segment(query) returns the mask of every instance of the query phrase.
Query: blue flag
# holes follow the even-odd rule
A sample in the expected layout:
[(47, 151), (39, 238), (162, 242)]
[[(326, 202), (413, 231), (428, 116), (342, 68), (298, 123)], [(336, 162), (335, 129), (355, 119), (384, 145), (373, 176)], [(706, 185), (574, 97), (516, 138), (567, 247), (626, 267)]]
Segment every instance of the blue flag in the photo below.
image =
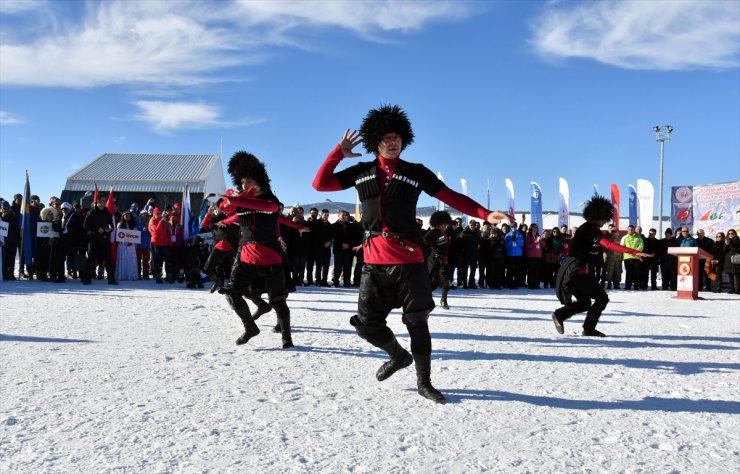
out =
[(629, 185), (629, 225), (636, 226), (638, 219), (638, 202), (636, 189), (633, 185)]
[(21, 229), (20, 263), (20, 267), (22, 270), (24, 262), (28, 267), (33, 261), (33, 242), (35, 230), (31, 228), (30, 207), (30, 186), (28, 173), (26, 171), (26, 178), (24, 192), (21, 207), (21, 215), (19, 220), (19, 224)]
[(539, 230), (541, 233), (543, 228), (542, 215), (542, 202), (541, 189), (539, 184), (535, 182), (530, 182), (531, 186), (531, 215), (530, 220), (532, 224), (537, 224)]

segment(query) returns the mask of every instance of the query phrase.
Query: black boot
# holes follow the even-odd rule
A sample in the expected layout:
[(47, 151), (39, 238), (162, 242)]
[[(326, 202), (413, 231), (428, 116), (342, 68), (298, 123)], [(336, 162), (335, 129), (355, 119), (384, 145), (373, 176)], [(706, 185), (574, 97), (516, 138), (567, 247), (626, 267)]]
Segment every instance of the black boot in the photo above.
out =
[(277, 333), (281, 333), (281, 327), (279, 322), (273, 327), (272, 332)]
[(564, 334), (564, 329), (563, 320), (561, 320), (559, 316), (554, 311), (551, 316), (553, 321), (555, 325), (556, 331), (560, 334)]
[(427, 355), (413, 354), (417, 375), (417, 384), (418, 392), (420, 395), (437, 403), (445, 403), (446, 400), (443, 394), (433, 387), (430, 380), (431, 366), (431, 355)]
[(582, 336), (595, 337), (605, 337), (607, 336), (603, 333), (595, 329), (588, 329), (584, 328), (582, 334)]
[(244, 324), (245, 331), (236, 341), (236, 345), (242, 345), (246, 343), (253, 337), (259, 334), (260, 332), (259, 328), (255, 325), (253, 320), (250, 316), (242, 320), (243, 326)]
[(291, 336), (290, 313), (285, 300), (276, 302), (275, 310), (278, 315), (278, 325), (280, 328), (282, 339), (282, 348), (285, 349), (294, 347)]
[(262, 304), (258, 304), (258, 306), (254, 315), (253, 314), (253, 319), (256, 320), (263, 315), (271, 311), (273, 309), (272, 308), (269, 303), (262, 301)]
[(446, 298), (442, 298), (444, 299), (441, 299), (440, 304), (441, 307), (446, 310), (450, 309), (450, 308), (447, 302)]
[(210, 289), (210, 293), (213, 293), (223, 286), (223, 280), (218, 277), (214, 277), (212, 278), (213, 282)]
[(413, 361), (411, 354), (407, 351), (398, 343), (398, 342), (394, 335), (391, 340), (386, 344), (380, 347), (383, 350), (390, 356), (390, 360), (384, 363), (376, 372), (376, 377), (379, 382), (387, 379), (397, 371), (403, 368), (410, 366)]
[(237, 314), (242, 322), (245, 329), (245, 331), (236, 341), (236, 345), (242, 345), (248, 342), (252, 338), (259, 334), (260, 332), (252, 317), (248, 307), (242, 296), (229, 293), (226, 296), (227, 301)]

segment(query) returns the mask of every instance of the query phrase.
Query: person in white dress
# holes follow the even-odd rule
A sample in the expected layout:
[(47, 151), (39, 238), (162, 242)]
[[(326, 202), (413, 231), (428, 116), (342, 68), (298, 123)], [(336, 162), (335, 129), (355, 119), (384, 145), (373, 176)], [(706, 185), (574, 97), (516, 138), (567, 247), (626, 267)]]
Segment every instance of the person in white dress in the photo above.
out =
[[(119, 281), (131, 281), (139, 279), (139, 275), (136, 258), (136, 244), (127, 242), (119, 242), (117, 248), (117, 254), (115, 275), (115, 279)], [(129, 211), (123, 213), (121, 220), (117, 228), (125, 229), (136, 230), (136, 223), (133, 214)]]

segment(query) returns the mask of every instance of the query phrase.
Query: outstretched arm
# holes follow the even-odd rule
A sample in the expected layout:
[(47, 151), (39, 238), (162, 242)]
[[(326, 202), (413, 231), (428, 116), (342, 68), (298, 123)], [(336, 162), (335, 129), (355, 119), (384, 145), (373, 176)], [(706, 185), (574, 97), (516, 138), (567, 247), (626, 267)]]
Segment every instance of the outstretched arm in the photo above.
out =
[(511, 217), (500, 211), (489, 211), (472, 199), (445, 186), (438, 193), (433, 196), (452, 207), (468, 215), (475, 216), (481, 219), (484, 219), (491, 223), (498, 223), (503, 220), (510, 221)]
[(312, 184), (313, 188), (318, 191), (338, 191), (343, 189), (333, 172), (344, 157), (359, 157), (363, 155), (353, 152), (352, 149), (362, 141), (357, 130), (351, 132), (348, 128), (344, 133), (343, 137), (335, 148), (328, 156), (318, 171)]
[(647, 257), (651, 257), (655, 254), (649, 254), (641, 252), (638, 250), (627, 247), (617, 243), (605, 237), (601, 237), (598, 241), (599, 245), (609, 250), (618, 252), (623, 253), (628, 253), (642, 258)]
[(282, 214), (278, 216), (278, 224), (294, 228), (300, 231), (304, 231), (309, 230), (308, 228), (297, 222), (296, 222)]
[(271, 212), (275, 212), (279, 211), (279, 204), (276, 202), (268, 200), (249, 197), (235, 196), (225, 196), (221, 195), (227, 206), (233, 206), (262, 211)]

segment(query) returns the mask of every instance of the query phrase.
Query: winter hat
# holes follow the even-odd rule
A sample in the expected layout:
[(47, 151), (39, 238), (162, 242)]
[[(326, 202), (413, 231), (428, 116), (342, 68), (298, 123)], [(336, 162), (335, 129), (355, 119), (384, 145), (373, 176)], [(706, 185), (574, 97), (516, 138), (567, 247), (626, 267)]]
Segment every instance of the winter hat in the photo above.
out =
[(73, 209), (72, 204), (71, 204), (68, 202), (64, 202), (63, 204), (62, 202), (61, 208), (64, 209), (72, 210)]
[(257, 182), (265, 190), (270, 190), (270, 179), (266, 171), (264, 163), (260, 161), (257, 157), (252, 154), (245, 151), (237, 151), (229, 161), (227, 170), (230, 175), (235, 186), (241, 185), (241, 179), (247, 177)]
[(583, 218), (587, 221), (597, 221), (604, 220), (611, 221), (613, 217), (613, 206), (611, 202), (603, 196), (595, 195), (592, 199), (587, 202), (583, 212)]
[(378, 154), (378, 144), (387, 133), (396, 133), (401, 137), (402, 143), (402, 151), (414, 141), (414, 134), (406, 113), (398, 105), (384, 105), (379, 108), (370, 110), (364, 118), (359, 131), (363, 139), (363, 144), (368, 153)]
[(58, 216), (59, 212), (56, 208), (49, 206), (41, 210), (40, 215), (41, 220), (46, 221), (51, 221), (55, 220)]
[(54, 204), (54, 202), (58, 201), (59, 199), (55, 196), (51, 196), (49, 200), (49, 204), (50, 206)]

